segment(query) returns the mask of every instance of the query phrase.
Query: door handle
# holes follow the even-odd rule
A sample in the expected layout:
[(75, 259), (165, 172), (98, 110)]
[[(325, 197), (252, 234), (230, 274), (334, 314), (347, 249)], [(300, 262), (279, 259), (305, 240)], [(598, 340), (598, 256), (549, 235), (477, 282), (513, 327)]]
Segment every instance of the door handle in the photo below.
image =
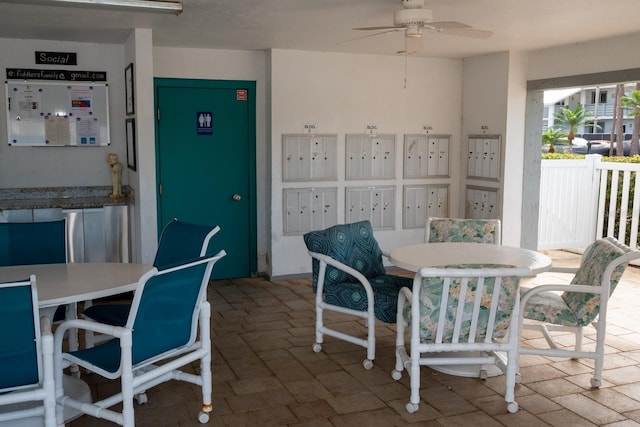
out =
[(235, 201), (239, 201), (241, 200), (241, 196), (237, 193), (235, 193), (232, 197), (233, 200)]

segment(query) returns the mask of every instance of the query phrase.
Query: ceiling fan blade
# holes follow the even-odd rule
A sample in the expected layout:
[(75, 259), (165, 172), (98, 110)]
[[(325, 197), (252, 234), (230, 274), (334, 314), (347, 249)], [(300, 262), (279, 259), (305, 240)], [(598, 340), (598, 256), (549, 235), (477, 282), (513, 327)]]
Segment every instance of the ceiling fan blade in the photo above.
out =
[(373, 27), (363, 27), (353, 28), (353, 30), (367, 30), (365, 31), (376, 30), (394, 29), (398, 30), (403, 29), (402, 27), (390, 26), (377, 26)]
[(404, 28), (402, 28), (390, 27), (393, 29), (387, 29), (389, 30), (369, 34), (362, 36), (354, 38), (353, 38), (337, 43), (340, 44), (362, 39), (391, 33), (404, 30)]
[(441, 34), (472, 38), (483, 39), (487, 39), (493, 35), (493, 31), (482, 30), (471, 28), (443, 28), (437, 31), (441, 33)]
[(454, 21), (441, 21), (439, 22), (433, 22), (425, 24), (425, 26), (432, 27), (436, 29), (453, 29), (472, 28), (471, 26), (460, 22)]

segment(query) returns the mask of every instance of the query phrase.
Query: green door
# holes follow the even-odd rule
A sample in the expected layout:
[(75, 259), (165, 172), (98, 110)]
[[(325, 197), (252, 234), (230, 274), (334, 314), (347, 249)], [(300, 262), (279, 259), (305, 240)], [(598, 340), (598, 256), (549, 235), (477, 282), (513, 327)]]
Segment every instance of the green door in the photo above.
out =
[(213, 278), (249, 277), (257, 271), (255, 184), (255, 82), (170, 79), (155, 79), (155, 98), (158, 115), (156, 127), (157, 143), (158, 225), (159, 229), (173, 218), (201, 224), (219, 225), (221, 230), (212, 240), (211, 245), (215, 250), (224, 249), (228, 255), (215, 265)]

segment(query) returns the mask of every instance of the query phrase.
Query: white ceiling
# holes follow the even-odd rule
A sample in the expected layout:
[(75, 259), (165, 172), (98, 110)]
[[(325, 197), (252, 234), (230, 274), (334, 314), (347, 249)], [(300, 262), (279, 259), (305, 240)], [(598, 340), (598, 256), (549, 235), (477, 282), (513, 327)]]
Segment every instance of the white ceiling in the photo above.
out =
[[(153, 28), (154, 45), (161, 46), (225, 49), (258, 50), (274, 48), (392, 55), (404, 47), (402, 32), (348, 41), (368, 33), (351, 29), (355, 27), (392, 25), (394, 11), (401, 9), (400, 0), (183, 0), (184, 11), (180, 16), (103, 10), (20, 4), (20, 0), (0, 0), (0, 38), (17, 38), (122, 43), (132, 28)], [(425, 0), (425, 7), (433, 11), (435, 21), (459, 21), (494, 33), (491, 38), (483, 40), (429, 33), (424, 36), (424, 48), (419, 56), (460, 58), (507, 50), (529, 50), (576, 43), (631, 33), (640, 33), (640, 0)]]

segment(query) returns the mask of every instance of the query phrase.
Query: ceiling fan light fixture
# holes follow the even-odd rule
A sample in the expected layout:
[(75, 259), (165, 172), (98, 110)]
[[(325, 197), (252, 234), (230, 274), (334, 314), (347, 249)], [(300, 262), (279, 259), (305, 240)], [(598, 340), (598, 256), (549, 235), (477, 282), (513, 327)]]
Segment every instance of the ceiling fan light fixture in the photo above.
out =
[(394, 26), (401, 27), (407, 27), (414, 26), (421, 27), (428, 23), (433, 22), (433, 14), (431, 10), (425, 9), (402, 9), (394, 12)]
[(419, 38), (422, 36), (422, 32), (420, 27), (416, 26), (411, 26), (406, 29), (405, 33), (405, 37), (410, 38)]

